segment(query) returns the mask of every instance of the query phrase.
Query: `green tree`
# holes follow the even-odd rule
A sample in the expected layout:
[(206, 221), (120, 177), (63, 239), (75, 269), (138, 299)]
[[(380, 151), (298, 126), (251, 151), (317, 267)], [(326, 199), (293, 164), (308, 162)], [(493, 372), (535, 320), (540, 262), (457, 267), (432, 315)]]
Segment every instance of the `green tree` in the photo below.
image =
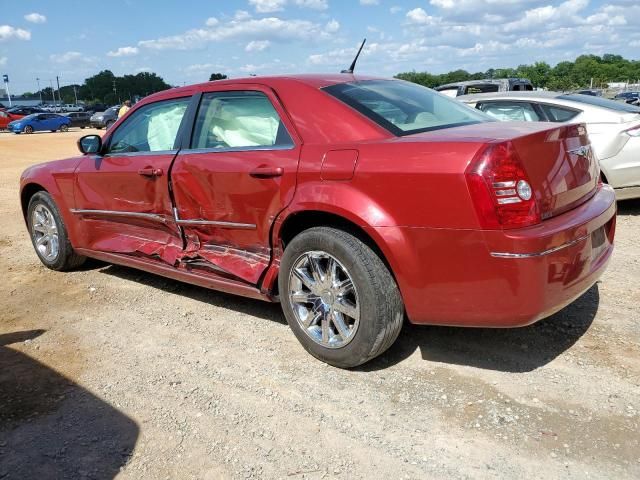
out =
[(228, 78), (227, 75), (220, 73), (212, 73), (210, 76), (209, 81), (213, 81), (226, 79)]

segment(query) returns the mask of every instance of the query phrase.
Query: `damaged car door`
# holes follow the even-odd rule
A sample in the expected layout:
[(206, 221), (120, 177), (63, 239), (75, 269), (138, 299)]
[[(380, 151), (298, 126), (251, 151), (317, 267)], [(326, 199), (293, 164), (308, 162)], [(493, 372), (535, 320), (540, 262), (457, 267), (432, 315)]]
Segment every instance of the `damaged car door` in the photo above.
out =
[(209, 270), (224, 276), (256, 284), (269, 263), (271, 256), (270, 233), (272, 223), (280, 211), (291, 201), (295, 188), (300, 145), (285, 113), (273, 91), (259, 85), (243, 85), (236, 87), (225, 86), (225, 91), (203, 92), (188, 148), (181, 150), (174, 163), (171, 176), (176, 210), (176, 218), (186, 237), (185, 261), (190, 261), (193, 266)]
[(85, 156), (76, 170), (74, 194), (75, 206), (73, 212), (84, 219), (82, 246), (92, 250), (121, 253), (155, 258), (173, 265), (183, 250), (183, 243), (180, 230), (175, 221), (169, 189), (169, 175), (171, 165), (178, 151), (179, 134), (191, 96), (150, 103), (139, 108), (124, 120), (107, 140), (100, 154)]

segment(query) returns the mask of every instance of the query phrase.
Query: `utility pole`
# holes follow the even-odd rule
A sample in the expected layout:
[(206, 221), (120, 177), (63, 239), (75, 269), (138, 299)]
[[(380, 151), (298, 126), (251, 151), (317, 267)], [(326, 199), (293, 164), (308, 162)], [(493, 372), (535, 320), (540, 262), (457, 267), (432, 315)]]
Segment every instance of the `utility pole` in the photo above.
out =
[(116, 85), (116, 81), (114, 78), (113, 83), (114, 100), (115, 99), (117, 98), (117, 90)]
[(59, 76), (56, 76), (57, 85), (58, 93), (58, 98), (60, 105), (60, 110), (62, 110), (62, 104), (60, 88), (59, 80)]
[(55, 90), (54, 90), (52, 81), (50, 78), (50, 86), (52, 94), (53, 102), (53, 106), (55, 110), (56, 99), (55, 98)]
[(75, 101), (76, 106), (78, 103), (77, 93), (76, 89), (76, 85), (74, 84), (73, 86)]
[(38, 78), (36, 78), (40, 100), (40, 104), (42, 105), (43, 104), (42, 93), (40, 86), (40, 82), (39, 84), (40, 79)]
[(9, 103), (9, 107), (13, 106), (12, 105), (12, 103), (9, 88), (9, 78), (7, 74), (4, 74), (3, 76), (3, 80), (5, 85), (5, 89), (7, 93)]

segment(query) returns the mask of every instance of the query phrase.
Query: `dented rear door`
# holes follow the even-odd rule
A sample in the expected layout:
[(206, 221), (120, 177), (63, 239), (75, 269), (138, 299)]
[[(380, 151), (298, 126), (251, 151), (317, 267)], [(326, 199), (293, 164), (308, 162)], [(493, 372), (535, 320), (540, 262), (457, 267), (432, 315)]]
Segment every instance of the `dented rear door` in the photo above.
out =
[(185, 235), (186, 245), (183, 260), (196, 268), (210, 270), (218, 274), (256, 284), (269, 263), (271, 256), (270, 232), (272, 223), (278, 214), (292, 199), (295, 189), (300, 143), (288, 118), (273, 91), (260, 85), (241, 85), (236, 87), (225, 85), (223, 91), (203, 92), (189, 147), (181, 150), (172, 168), (171, 179), (175, 202), (176, 218)]

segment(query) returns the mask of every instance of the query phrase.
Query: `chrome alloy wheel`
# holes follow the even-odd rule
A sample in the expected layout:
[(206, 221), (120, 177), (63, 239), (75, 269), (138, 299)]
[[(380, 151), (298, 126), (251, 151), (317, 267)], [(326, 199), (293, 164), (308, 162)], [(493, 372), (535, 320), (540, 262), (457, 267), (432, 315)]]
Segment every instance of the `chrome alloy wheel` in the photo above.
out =
[(59, 251), (59, 242), (58, 227), (52, 213), (48, 207), (43, 204), (38, 204), (33, 210), (31, 218), (31, 231), (35, 247), (41, 256), (48, 262), (52, 262), (57, 259)]
[(289, 298), (295, 316), (303, 331), (313, 340), (320, 345), (327, 348), (341, 348), (348, 344), (354, 337), (359, 325), (360, 313), (357, 291), (347, 270), (336, 258), (323, 251), (310, 251), (302, 255), (294, 262), (289, 279)]

